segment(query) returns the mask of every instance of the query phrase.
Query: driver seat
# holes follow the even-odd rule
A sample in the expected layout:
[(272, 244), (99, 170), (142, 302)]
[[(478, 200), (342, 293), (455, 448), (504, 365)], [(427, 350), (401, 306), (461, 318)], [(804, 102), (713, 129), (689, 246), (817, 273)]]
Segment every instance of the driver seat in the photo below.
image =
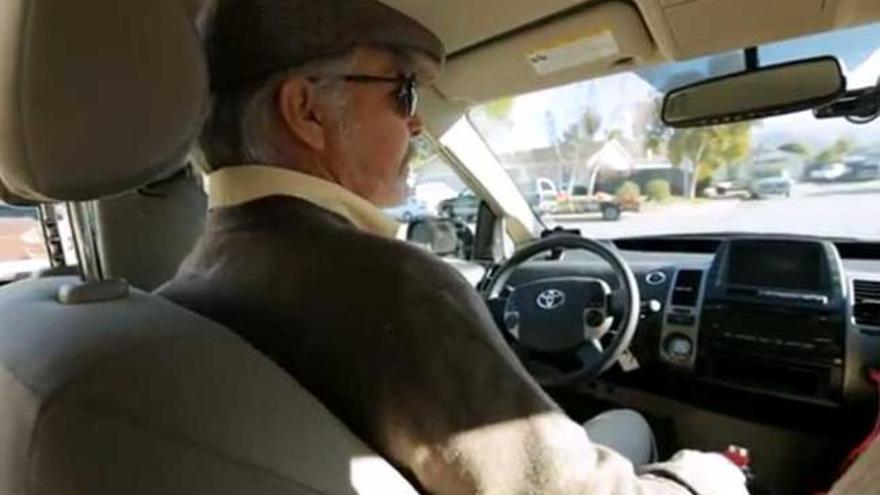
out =
[[(229, 330), (158, 297), (129, 287), (122, 281), (53, 277), (26, 280), (0, 287), (0, 493), (10, 495), (55, 494), (339, 494), (416, 494), (415, 490), (396, 470), (362, 443), (291, 377)], [(193, 8), (179, 0), (5, 0), (0, 5), (0, 180), (18, 197), (36, 201), (88, 201), (125, 192), (179, 169), (201, 125), (208, 99), (205, 64), (192, 19)]]

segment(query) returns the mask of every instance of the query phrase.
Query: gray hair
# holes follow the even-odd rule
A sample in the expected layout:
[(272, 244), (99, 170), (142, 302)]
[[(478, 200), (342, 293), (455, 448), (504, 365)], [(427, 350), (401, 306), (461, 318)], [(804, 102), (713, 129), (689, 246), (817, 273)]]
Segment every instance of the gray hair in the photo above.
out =
[(348, 73), (354, 62), (353, 51), (336, 57), (322, 59), (275, 73), (256, 85), (234, 91), (223, 91), (214, 95), (211, 110), (201, 135), (200, 144), (209, 168), (213, 170), (225, 167), (246, 164), (270, 164), (279, 165), (283, 159), (273, 139), (275, 127), (281, 125), (282, 120), (277, 107), (276, 99), (281, 86), (288, 80), (295, 77), (316, 77), (315, 85), (321, 97), (329, 98), (339, 115), (343, 114), (348, 104), (347, 95), (340, 80), (321, 76)]

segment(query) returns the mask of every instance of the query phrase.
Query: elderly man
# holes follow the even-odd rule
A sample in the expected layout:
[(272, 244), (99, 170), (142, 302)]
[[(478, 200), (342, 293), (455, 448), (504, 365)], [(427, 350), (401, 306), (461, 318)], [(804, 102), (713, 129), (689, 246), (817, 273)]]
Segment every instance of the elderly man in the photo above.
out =
[[(582, 426), (572, 422), (534, 382), (502, 340), (478, 294), (453, 270), (423, 251), (393, 239), (396, 228), (377, 208), (397, 203), (404, 197), (409, 141), (423, 131), (417, 112), (417, 86), (436, 76), (444, 58), (441, 42), (420, 24), (374, 0), (220, 0), (204, 24), (215, 103), (202, 137), (202, 148), (214, 170), (209, 179), (211, 213), (204, 236), (172, 282), (160, 291), (169, 298), (230, 327), (290, 372), (346, 424), (425, 490), (434, 493), (531, 494), (745, 494), (743, 474), (720, 455), (685, 452), (669, 463), (647, 466), (639, 477), (629, 461), (613, 449), (592, 442)], [(650, 460), (652, 442), (648, 426), (634, 412), (604, 416), (588, 426), (594, 437), (624, 453), (637, 465)]]

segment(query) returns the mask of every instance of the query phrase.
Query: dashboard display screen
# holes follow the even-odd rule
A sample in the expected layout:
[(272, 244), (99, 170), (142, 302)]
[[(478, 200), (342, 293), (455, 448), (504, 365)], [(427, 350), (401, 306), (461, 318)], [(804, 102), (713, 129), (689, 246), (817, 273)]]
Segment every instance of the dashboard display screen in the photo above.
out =
[(825, 262), (825, 254), (822, 244), (810, 242), (786, 241), (744, 240), (731, 242), (727, 277), (730, 284), (812, 291), (824, 290), (823, 279), (823, 266)]

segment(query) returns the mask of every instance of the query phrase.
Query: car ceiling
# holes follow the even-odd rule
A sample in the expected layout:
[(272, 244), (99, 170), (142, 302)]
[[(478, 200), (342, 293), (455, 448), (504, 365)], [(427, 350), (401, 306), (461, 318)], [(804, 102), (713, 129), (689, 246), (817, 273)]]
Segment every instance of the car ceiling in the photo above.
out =
[[(414, 17), (438, 34), (446, 45), (450, 55), (445, 74), (435, 85), (441, 96), (447, 100), (474, 103), (668, 61), (683, 60), (828, 30), (880, 20), (880, 0), (504, 0), (380, 0)], [(532, 50), (561, 43), (579, 30), (585, 34), (605, 28), (613, 33), (620, 47), (618, 55), (548, 76), (536, 74), (526, 60)], [(573, 17), (579, 17), (580, 27), (574, 25)], [(491, 81), (485, 74), (495, 74)]]
[[(880, 0), (478, 0), (379, 0), (419, 20), (442, 38), (450, 55), (444, 74), (424, 101), (424, 116), (432, 132), (439, 134), (456, 120), (468, 105), (626, 70), (656, 65), (668, 61), (681, 60), (853, 25), (880, 21)], [(549, 75), (538, 75), (526, 59), (533, 50), (557, 44), (571, 38), (608, 29), (614, 34), (619, 48), (617, 54)], [(205, 0), (182, 0), (189, 11), (196, 12)], [(0, 200), (16, 201), (8, 191), (0, 188)]]
[(448, 51), (452, 54), (490, 39), (579, 5), (584, 4), (584, 0), (481, 0), (477, 2), (456, 0), (381, 0), (385, 3), (419, 20), (429, 27), (443, 39)]

